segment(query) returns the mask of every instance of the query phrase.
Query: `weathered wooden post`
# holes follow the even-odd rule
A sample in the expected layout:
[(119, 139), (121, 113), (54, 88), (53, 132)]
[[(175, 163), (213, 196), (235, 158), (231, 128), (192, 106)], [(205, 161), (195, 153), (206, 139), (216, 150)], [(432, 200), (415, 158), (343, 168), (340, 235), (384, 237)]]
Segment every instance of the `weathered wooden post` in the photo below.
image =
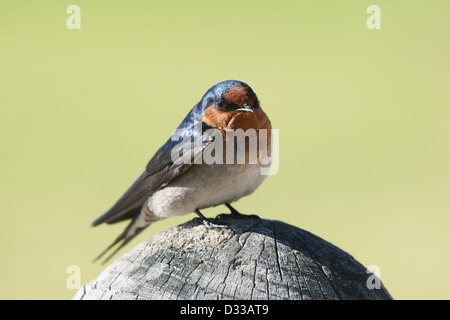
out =
[(368, 273), (365, 268), (350, 255), (320, 238), (308, 232), (279, 221), (262, 220), (254, 216), (236, 217), (232, 215), (221, 215), (218, 219), (229, 224), (230, 228), (218, 228), (205, 226), (198, 217), (182, 225), (170, 229), (143, 242), (129, 252), (120, 257), (108, 267), (94, 280), (82, 287), (75, 296), (75, 300), (98, 299), (238, 299), (244, 300), (259, 299), (393, 299), (383, 285), (379, 289), (367, 286), (368, 278), (374, 275)]

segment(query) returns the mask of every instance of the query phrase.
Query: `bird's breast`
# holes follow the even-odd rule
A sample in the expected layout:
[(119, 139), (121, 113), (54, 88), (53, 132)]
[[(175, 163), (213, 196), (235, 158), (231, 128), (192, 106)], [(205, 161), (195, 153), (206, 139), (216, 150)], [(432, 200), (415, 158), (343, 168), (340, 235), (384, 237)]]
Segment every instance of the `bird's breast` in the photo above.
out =
[(207, 165), (205, 164), (193, 165), (187, 174), (170, 184), (165, 188), (154, 193), (149, 199), (147, 203), (148, 207), (153, 214), (161, 219), (170, 216), (186, 214), (192, 212), (197, 208), (201, 209), (219, 205), (236, 201), (242, 197), (250, 194), (254, 192), (267, 176), (261, 175), (260, 168), (256, 165), (238, 165), (216, 164)]

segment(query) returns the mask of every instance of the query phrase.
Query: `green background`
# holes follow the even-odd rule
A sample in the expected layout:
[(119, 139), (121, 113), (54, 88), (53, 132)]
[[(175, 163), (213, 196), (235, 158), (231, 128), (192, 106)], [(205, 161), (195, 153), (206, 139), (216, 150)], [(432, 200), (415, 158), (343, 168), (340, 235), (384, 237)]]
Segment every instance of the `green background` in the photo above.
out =
[[(0, 299), (71, 299), (76, 291), (66, 288), (67, 266), (80, 266), (82, 285), (94, 279), (105, 267), (91, 261), (125, 228), (124, 224), (91, 228), (90, 223), (112, 205), (142, 171), (150, 158), (209, 87), (223, 80), (238, 79), (252, 86), (280, 136), (280, 166), (278, 174), (269, 177), (253, 195), (240, 200), (235, 206), (242, 212), (255, 213), (266, 219), (280, 220), (307, 230), (342, 248), (366, 266), (379, 265), (383, 282), (395, 299), (450, 299), (450, 245), (450, 115), (449, 92), (450, 40), (449, 1), (194, 1), (4, 1), (0, 1)], [(121, 252), (126, 252), (148, 237), (193, 218), (194, 213), (182, 217), (166, 219), (151, 226)], [(375, 3), (381, 7), (381, 31), (366, 28), (367, 7)], [(81, 7), (81, 30), (68, 30), (66, 9), (72, 3)], [(208, 217), (227, 210), (224, 206), (204, 211)]]

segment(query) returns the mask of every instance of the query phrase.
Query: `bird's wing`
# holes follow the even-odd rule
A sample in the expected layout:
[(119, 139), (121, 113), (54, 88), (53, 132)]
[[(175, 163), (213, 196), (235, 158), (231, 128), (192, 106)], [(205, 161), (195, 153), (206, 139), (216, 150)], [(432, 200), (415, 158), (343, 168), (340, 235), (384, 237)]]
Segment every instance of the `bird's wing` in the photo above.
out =
[[(184, 174), (196, 161), (201, 156), (205, 148), (211, 144), (214, 135), (209, 131), (202, 136), (201, 143), (196, 147), (191, 143), (191, 139), (184, 139), (180, 142), (169, 139), (150, 160), (145, 171), (140, 176), (125, 193), (114, 205), (111, 209), (97, 219), (92, 224), (96, 226), (102, 223), (113, 223), (136, 217), (140, 212), (142, 206), (150, 195), (158, 189), (168, 185), (170, 182)], [(174, 147), (179, 148), (177, 152), (173, 153), (172, 151)], [(183, 150), (189, 150), (189, 152), (183, 152)]]

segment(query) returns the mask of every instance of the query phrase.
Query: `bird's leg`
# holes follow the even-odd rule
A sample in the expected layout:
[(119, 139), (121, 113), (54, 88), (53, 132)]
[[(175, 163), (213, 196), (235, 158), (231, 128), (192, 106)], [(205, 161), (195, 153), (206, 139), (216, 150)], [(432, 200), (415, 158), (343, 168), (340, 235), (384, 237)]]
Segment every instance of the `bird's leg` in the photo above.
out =
[(219, 223), (215, 223), (206, 218), (200, 211), (198, 208), (196, 210), (195, 208), (195, 213), (199, 216), (205, 226), (210, 227), (224, 228), (229, 226), (229, 224), (224, 222)]
[[(230, 210), (231, 216), (235, 218), (243, 217), (246, 215), (242, 214), (232, 207), (231, 204), (227, 203), (225, 203), (225, 207), (226, 205), (229, 210)], [(220, 214), (215, 218), (217, 219), (221, 219), (221, 218), (229, 216), (229, 214), (222, 213), (224, 214)]]
[(256, 215), (246, 215), (239, 212), (228, 203), (225, 203), (225, 204), (230, 211), (232, 216), (237, 217), (250, 217), (257, 218), (259, 220), (261, 219)]
[(232, 207), (231, 204), (227, 203), (225, 203), (225, 204), (229, 210), (230, 210), (231, 214), (236, 216), (238, 215), (242, 215), (242, 214)]
[(195, 208), (195, 213), (200, 217), (202, 221), (208, 221), (208, 219), (202, 214), (198, 208), (196, 210)]

